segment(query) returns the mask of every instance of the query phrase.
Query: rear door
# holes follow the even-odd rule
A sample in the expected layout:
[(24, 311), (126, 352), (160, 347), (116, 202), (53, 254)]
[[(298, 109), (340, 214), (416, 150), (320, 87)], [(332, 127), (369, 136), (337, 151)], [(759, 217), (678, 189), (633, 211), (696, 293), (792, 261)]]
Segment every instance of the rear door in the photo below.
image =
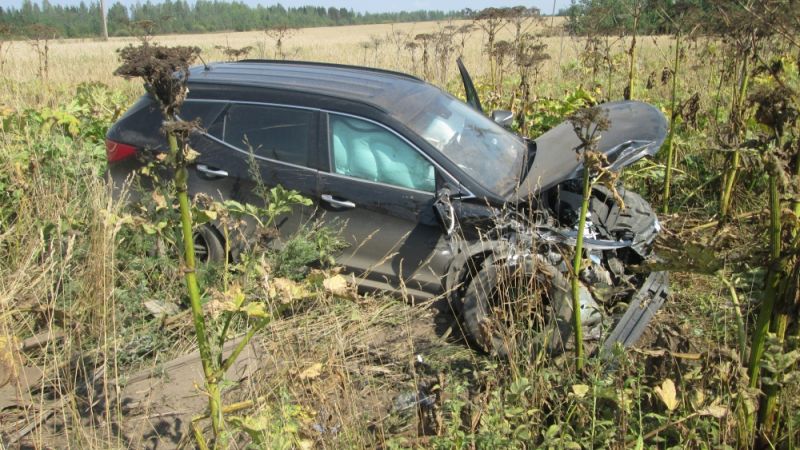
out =
[(338, 230), (350, 246), (336, 259), (338, 263), (357, 273), (363, 273), (364, 285), (387, 289), (404, 287), (412, 294), (437, 294), (442, 292), (442, 277), (450, 260), (442, 229), (435, 215), (433, 206), (439, 169), (415, 147), (399, 135), (383, 125), (365, 119), (328, 112), (326, 121), (329, 170), (320, 173), (320, 201), (321, 217), (325, 224)]
[(185, 102), (180, 111), (179, 116), (183, 119), (189, 121), (198, 121), (200, 130), (192, 133), (189, 144), (191, 148), (200, 154), (189, 167), (189, 189), (193, 198), (196, 194), (205, 194), (220, 202), (231, 199), (242, 202), (251, 202), (255, 200), (244, 195), (252, 190), (252, 181), (248, 175), (248, 160), (247, 155), (235, 151), (213, 136), (209, 132), (224, 115), (229, 107), (228, 102), (200, 99), (190, 99)]
[[(263, 206), (267, 190), (278, 185), (298, 192), (311, 199), (316, 198), (317, 191), (319, 135), (319, 112), (311, 109), (257, 103), (231, 102), (203, 134), (203, 147), (194, 167), (198, 178), (204, 179), (210, 187), (218, 187), (228, 194), (222, 197)], [(315, 206), (296, 205), (289, 214), (279, 216), (274, 224), (283, 238), (289, 237), (314, 216)]]

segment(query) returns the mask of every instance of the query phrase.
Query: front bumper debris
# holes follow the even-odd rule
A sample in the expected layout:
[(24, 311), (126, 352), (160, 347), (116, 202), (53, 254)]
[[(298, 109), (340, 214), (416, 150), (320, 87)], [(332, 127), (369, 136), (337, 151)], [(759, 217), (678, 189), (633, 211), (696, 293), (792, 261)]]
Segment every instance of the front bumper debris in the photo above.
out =
[(610, 356), (614, 347), (618, 343), (624, 348), (629, 347), (637, 342), (656, 312), (660, 309), (668, 294), (668, 277), (667, 272), (652, 272), (632, 299), (627, 310), (604, 342), (600, 350), (601, 355), (605, 358)]

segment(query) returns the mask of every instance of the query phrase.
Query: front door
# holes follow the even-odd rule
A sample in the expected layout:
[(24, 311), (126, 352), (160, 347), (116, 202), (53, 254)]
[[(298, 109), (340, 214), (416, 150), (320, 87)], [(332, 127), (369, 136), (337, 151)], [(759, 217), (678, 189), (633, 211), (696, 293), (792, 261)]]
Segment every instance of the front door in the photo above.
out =
[(324, 222), (339, 231), (349, 246), (336, 261), (352, 271), (363, 275), (364, 280), (384, 289), (405, 289), (437, 295), (443, 291), (442, 276), (451, 257), (433, 207), (437, 175), (435, 166), (407, 141), (387, 128), (367, 120), (330, 113), (328, 117), (330, 171), (320, 173), (319, 202)]

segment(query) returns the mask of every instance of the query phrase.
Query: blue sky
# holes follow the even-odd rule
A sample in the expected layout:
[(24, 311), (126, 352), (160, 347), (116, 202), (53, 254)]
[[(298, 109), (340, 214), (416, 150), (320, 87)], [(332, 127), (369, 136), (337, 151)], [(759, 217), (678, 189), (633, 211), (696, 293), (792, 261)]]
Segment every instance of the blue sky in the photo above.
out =
[[(383, 2), (372, 0), (284, 0), (280, 2), (284, 6), (302, 6), (306, 5), (345, 8), (351, 9), (362, 12), (380, 12), (406, 10), (442, 10), (447, 11), (468, 8), (476, 10), (491, 6), (499, 7), (520, 5), (538, 7), (544, 14), (549, 14), (553, 11), (554, 0), (528, 0), (506, 1), (466, 0), (409, 0), (402, 2)], [(19, 8), (24, 0), (0, 0), (0, 6)], [(81, 0), (50, 0), (51, 4), (57, 4), (68, 5), (79, 4)], [(571, 0), (555, 0), (556, 10), (569, 6)], [(255, 0), (242, 0), (248, 4), (273, 4), (278, 2), (266, 2)], [(126, 5), (134, 4), (138, 2), (144, 3), (144, 0), (119, 0)], [(105, 0), (108, 6), (118, 0)], [(99, 0), (83, 0), (88, 4)], [(150, 0), (154, 3), (158, 3), (162, 0)], [(33, 1), (41, 4), (41, 0), (33, 0)], [(191, 4), (194, 0), (188, 0)]]

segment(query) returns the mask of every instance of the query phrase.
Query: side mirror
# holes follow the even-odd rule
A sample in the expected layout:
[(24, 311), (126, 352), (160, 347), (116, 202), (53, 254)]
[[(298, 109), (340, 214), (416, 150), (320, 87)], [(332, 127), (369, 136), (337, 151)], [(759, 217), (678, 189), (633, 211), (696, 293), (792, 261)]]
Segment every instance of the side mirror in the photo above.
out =
[(507, 110), (496, 110), (492, 112), (491, 118), (494, 122), (506, 128), (510, 128), (513, 122), (514, 116), (512, 112)]

